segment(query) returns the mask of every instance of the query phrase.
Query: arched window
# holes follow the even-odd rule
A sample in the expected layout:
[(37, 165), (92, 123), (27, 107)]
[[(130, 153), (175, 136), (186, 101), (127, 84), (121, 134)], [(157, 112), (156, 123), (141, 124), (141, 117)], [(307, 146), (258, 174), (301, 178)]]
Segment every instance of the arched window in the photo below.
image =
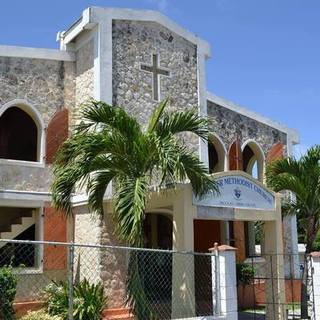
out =
[[(253, 140), (247, 140), (242, 146), (242, 152), (243, 170), (261, 182), (263, 182), (264, 176), (264, 170), (265, 158), (264, 153), (260, 145)], [(259, 224), (252, 222), (244, 222), (245, 246), (246, 257), (256, 256), (256, 244), (258, 244), (257, 237), (256, 237)]]
[(17, 103), (12, 102), (5, 105), (0, 108), (0, 159), (17, 160), (35, 162), (40, 161), (41, 155), (41, 148), (43, 124), (37, 112), (33, 108)]
[(264, 154), (261, 147), (254, 141), (247, 141), (242, 147), (243, 170), (244, 171), (251, 175), (255, 178), (262, 182), (263, 182), (264, 174), (264, 165), (265, 159)]
[(214, 173), (221, 172), (225, 170), (226, 159), (226, 155), (227, 153), (225, 147), (222, 142), (217, 136), (213, 135), (211, 135), (209, 139), (208, 146), (209, 169), (209, 173)]

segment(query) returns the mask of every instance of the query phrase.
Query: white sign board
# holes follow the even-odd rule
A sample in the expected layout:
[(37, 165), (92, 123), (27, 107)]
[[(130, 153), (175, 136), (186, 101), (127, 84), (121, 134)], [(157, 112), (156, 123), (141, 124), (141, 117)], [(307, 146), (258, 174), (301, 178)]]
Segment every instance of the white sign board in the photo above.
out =
[(199, 206), (220, 207), (241, 208), (267, 210), (275, 210), (275, 198), (273, 194), (259, 184), (241, 175), (228, 175), (226, 176), (220, 177), (216, 180), (219, 186), (220, 194), (216, 195), (212, 194), (208, 194), (199, 199), (199, 198), (194, 197), (193, 204)]

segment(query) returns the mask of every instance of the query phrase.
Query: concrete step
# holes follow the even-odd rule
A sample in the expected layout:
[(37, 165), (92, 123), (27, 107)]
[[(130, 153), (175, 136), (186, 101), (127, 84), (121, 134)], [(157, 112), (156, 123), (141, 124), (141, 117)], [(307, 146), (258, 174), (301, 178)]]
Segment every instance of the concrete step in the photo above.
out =
[(108, 309), (103, 312), (103, 320), (134, 320), (134, 316), (133, 315), (128, 308), (116, 308), (112, 309)]

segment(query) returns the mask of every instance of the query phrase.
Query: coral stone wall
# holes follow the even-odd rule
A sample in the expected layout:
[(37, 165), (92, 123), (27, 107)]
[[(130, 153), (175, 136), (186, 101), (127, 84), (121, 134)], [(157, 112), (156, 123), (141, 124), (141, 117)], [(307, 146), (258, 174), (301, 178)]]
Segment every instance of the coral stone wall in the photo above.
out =
[[(74, 103), (74, 62), (69, 62), (39, 59), (0, 57), (0, 107), (6, 103), (16, 99), (24, 99), (39, 112), (43, 121), (46, 128), (54, 115), (63, 108), (71, 108)], [(49, 168), (32, 167), (25, 165), (9, 165), (0, 163), (0, 188), (27, 191), (48, 191), (51, 181), (51, 173)]]
[(211, 131), (219, 136), (224, 143), (228, 151), (231, 145), (237, 138), (241, 140), (241, 144), (250, 139), (255, 140), (261, 147), (264, 152), (266, 157), (268, 153), (275, 144), (281, 142), (284, 146), (284, 151), (286, 154), (287, 137), (286, 133), (280, 131), (267, 125), (223, 107), (216, 104), (208, 100), (207, 104), (209, 117), (212, 122), (211, 127)]
[(93, 97), (94, 79), (94, 39), (91, 39), (86, 42), (82, 44), (76, 52), (76, 66), (75, 89), (75, 104), (71, 116), (71, 123), (74, 124), (78, 115), (80, 105), (89, 99)]
[[(86, 278), (93, 282), (103, 282), (106, 294), (108, 297), (108, 307), (113, 308), (124, 307), (126, 296), (126, 290), (125, 283), (129, 253), (127, 250), (116, 248), (91, 248), (83, 247), (75, 249), (76, 263), (77, 271), (80, 279)], [(115, 233), (115, 225), (111, 214), (106, 207), (104, 217), (96, 217), (91, 214), (86, 206), (76, 207), (75, 224), (75, 242), (85, 244), (95, 244), (109, 246), (124, 245), (117, 237)]]
[[(142, 124), (146, 124), (151, 114), (158, 102), (153, 100), (153, 93), (152, 74), (148, 72), (141, 70), (141, 64), (152, 65), (152, 54), (159, 54), (160, 67), (167, 69), (170, 73), (170, 77), (160, 75), (160, 99), (171, 98), (171, 110), (184, 110), (198, 107), (197, 62), (197, 47), (185, 39), (162, 26), (151, 22), (142, 22), (121, 20), (113, 20), (113, 43), (112, 47), (113, 53), (113, 103), (123, 107), (137, 118)], [(198, 147), (198, 138), (187, 136), (185, 140), (188, 145), (192, 146), (195, 151)]]

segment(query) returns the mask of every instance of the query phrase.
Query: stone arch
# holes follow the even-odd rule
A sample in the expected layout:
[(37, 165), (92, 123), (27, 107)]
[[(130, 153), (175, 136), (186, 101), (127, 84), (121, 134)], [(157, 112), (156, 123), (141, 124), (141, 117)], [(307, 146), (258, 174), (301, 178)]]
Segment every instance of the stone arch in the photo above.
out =
[(212, 173), (221, 172), (226, 170), (227, 168), (227, 151), (225, 146), (223, 142), (220, 138), (220, 137), (214, 134), (210, 134), (208, 144), (208, 150), (209, 168), (209, 172)]
[(265, 161), (265, 156), (262, 148), (261, 147), (255, 140), (250, 139), (243, 143), (243, 144), (241, 148), (242, 152), (243, 164), (243, 171), (244, 171), (251, 175), (254, 175), (254, 170), (256, 166), (256, 174), (255, 178), (256, 178), (261, 182), (263, 182), (264, 177)]
[[(43, 163), (44, 150), (45, 128), (43, 120), (38, 110), (29, 102), (23, 99), (16, 99), (7, 103), (0, 107), (0, 120), (2, 119), (6, 123), (8, 128), (2, 125), (3, 130), (0, 134), (0, 139), (2, 135), (2, 144), (8, 146), (19, 142), (19, 152), (2, 149), (4, 150), (2, 158), (9, 160), (18, 160)], [(14, 130), (14, 122), (10, 129), (8, 121), (13, 121), (14, 118), (16, 122), (17, 130)], [(26, 149), (30, 149), (23, 153), (22, 145), (26, 145)], [(10, 134), (7, 130), (12, 130)]]

